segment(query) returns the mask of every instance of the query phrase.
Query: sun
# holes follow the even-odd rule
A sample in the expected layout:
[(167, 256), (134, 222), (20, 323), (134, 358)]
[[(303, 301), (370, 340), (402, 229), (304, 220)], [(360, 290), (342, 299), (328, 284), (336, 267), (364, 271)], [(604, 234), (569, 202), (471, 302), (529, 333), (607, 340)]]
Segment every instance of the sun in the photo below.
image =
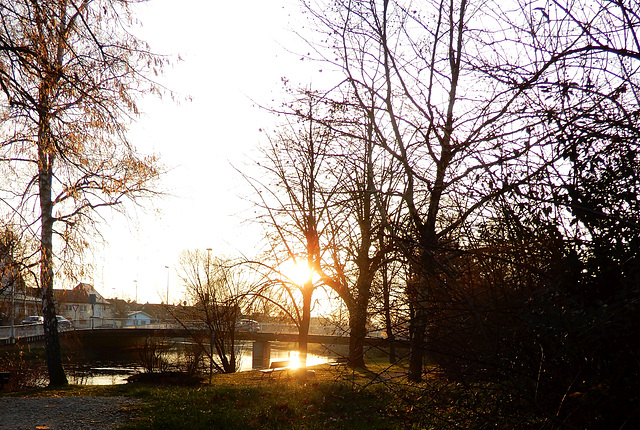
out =
[(289, 359), (290, 359), (289, 363), (289, 367), (292, 369), (296, 369), (300, 367), (300, 363), (299, 352), (294, 350), (289, 352)]
[(298, 285), (302, 285), (310, 280), (313, 276), (313, 272), (311, 268), (303, 261), (288, 260), (283, 264), (282, 264), (280, 269), (282, 274), (293, 282)]

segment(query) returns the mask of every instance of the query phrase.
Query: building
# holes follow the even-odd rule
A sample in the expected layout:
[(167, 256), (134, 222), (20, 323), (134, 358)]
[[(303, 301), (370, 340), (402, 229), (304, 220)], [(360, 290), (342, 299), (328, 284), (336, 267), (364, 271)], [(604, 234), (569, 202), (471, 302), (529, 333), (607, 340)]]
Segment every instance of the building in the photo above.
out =
[(142, 311), (134, 311), (129, 313), (124, 325), (126, 327), (133, 327), (149, 325), (154, 321), (152, 316)]
[(22, 274), (19, 269), (20, 265), (15, 259), (13, 248), (15, 237), (5, 229), (4, 233), (0, 233), (0, 267), (0, 326), (10, 324), (12, 317), (15, 325), (28, 316), (35, 315), (39, 315), (39, 309), (41, 309), (41, 300), (36, 290), (28, 287), (25, 282)]
[(37, 294), (37, 290), (30, 288), (26, 288), (22, 290), (13, 291), (13, 286), (0, 290), (0, 326), (9, 325), (13, 315), (14, 324), (18, 324), (28, 316), (41, 315), (42, 300)]
[(114, 316), (112, 306), (91, 284), (83, 283), (79, 283), (73, 290), (54, 289), (54, 296), (57, 306), (59, 314), (73, 321), (74, 326), (80, 328), (88, 328), (110, 326), (114, 326)]

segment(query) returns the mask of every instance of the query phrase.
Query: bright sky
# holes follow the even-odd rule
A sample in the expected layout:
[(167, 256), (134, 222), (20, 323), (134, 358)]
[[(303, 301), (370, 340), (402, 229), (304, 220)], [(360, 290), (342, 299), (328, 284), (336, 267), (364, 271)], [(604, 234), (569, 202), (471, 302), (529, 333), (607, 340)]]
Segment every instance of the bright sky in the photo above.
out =
[(89, 280), (103, 296), (135, 299), (136, 281), (138, 302), (159, 302), (166, 297), (168, 276), (170, 301), (174, 303), (185, 297), (175, 273), (178, 256), (183, 249), (212, 248), (215, 255), (237, 255), (240, 251), (252, 255), (252, 247), (259, 239), (256, 230), (242, 224), (251, 214), (241, 197), (249, 192), (240, 176), (231, 166), (243, 167), (263, 137), (260, 128), (273, 129), (274, 119), (258, 109), (251, 100), (275, 106), (282, 100), (280, 78), (286, 76), (297, 82), (311, 83), (316, 66), (300, 60), (300, 56), (286, 51), (302, 45), (291, 31), (299, 19), (297, 0), (253, 0), (222, 2), (206, 0), (153, 0), (139, 7), (137, 15), (143, 26), (138, 35), (149, 43), (155, 53), (179, 54), (184, 60), (165, 70), (161, 82), (182, 97), (191, 96), (194, 101), (177, 104), (168, 100), (144, 100), (140, 107), (145, 114), (132, 129), (132, 141), (142, 152), (159, 154), (163, 163), (171, 169), (161, 186), (172, 195), (147, 204), (147, 213), (137, 210), (132, 221), (125, 223), (117, 217), (107, 219), (111, 227), (102, 231), (108, 245), (96, 253), (97, 266), (94, 278)]

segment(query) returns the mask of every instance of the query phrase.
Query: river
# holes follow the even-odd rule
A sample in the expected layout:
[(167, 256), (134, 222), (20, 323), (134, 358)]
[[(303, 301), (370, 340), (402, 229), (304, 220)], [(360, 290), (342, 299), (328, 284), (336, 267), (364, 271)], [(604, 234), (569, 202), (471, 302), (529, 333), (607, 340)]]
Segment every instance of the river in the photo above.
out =
[[(69, 383), (87, 385), (106, 385), (125, 384), (130, 375), (143, 372), (143, 367), (138, 364), (137, 356), (133, 354), (118, 353), (110, 356), (92, 357), (86, 357), (82, 362), (68, 368)], [(292, 344), (273, 342), (271, 348), (271, 361), (289, 360), (297, 358), (297, 352), (291, 349)], [(252, 342), (243, 342), (240, 346), (240, 371), (252, 371)], [(330, 360), (330, 355), (309, 353), (307, 357), (307, 365), (311, 366), (324, 363)], [(168, 358), (174, 361), (178, 360), (179, 351), (171, 351)]]

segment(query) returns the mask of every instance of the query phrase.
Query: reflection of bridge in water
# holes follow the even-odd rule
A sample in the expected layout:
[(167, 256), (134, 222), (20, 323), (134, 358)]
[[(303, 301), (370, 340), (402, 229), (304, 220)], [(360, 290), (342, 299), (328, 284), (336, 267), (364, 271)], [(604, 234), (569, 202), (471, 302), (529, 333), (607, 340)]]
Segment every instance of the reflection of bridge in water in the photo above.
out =
[[(61, 338), (79, 342), (85, 348), (92, 351), (119, 350), (138, 348), (151, 338), (166, 339), (188, 339), (198, 334), (198, 330), (188, 330), (176, 327), (138, 326), (137, 327), (119, 328), (74, 329), (60, 332)], [(271, 342), (299, 343), (298, 333), (257, 332), (235, 331), (235, 340), (252, 342), (253, 368), (268, 367), (271, 354)], [(349, 345), (349, 336), (308, 334), (308, 343), (325, 345), (329, 348), (336, 345)], [(43, 334), (36, 333), (26, 336), (16, 337), (16, 343), (22, 345), (43, 342)], [(379, 338), (365, 338), (365, 346), (380, 348), (388, 347), (389, 342), (385, 339)], [(0, 339), (0, 344), (8, 345), (10, 342), (8, 338)], [(0, 335), (4, 338), (4, 331)], [(200, 333), (205, 334), (202, 330)]]

